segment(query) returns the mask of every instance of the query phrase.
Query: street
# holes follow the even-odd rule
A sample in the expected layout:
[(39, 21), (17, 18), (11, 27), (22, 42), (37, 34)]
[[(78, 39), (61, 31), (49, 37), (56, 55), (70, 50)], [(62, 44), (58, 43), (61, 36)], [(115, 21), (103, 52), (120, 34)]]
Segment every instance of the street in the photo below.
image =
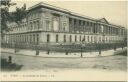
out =
[(125, 56), (119, 55), (113, 56), (101, 57), (85, 58), (79, 58), (81, 57), (76, 58), (70, 57), (71, 58), (60, 57), (56, 58), (52, 57), (48, 57), (32, 56), (27, 56), (18, 54), (14, 55), (16, 54), (3, 53), (1, 54), (2, 58), (4, 58), (8, 59), (8, 56), (12, 56), (12, 63), (15, 63), (19, 65), (23, 65), (23, 68), (22, 66), (21, 71), (26, 70), (37, 70), (54, 69), (61, 69), (59, 70), (66, 69), (97, 69), (101, 70), (99, 69), (106, 70), (112, 70), (116, 71), (114, 70), (126, 71), (127, 67), (126, 68), (127, 62), (127, 57)]

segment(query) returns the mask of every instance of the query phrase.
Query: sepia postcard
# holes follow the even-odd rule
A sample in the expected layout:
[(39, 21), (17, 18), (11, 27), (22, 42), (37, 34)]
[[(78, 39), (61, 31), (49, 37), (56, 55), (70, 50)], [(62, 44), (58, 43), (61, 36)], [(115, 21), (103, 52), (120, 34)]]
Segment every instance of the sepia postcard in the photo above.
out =
[(59, 82), (66, 81), (105, 81), (126, 82), (128, 78), (127, 77), (127, 16), (127, 1), (113, 0), (114, 1), (94, 0), (89, 0), (91, 1), (85, 0), (1, 0), (0, 3), (1, 16), (0, 18), (1, 22), (0, 26), (1, 34), (0, 32), (1, 38), (1, 48), (0, 46), (1, 54), (1, 67), (0, 80), (3, 81), (61, 81)]

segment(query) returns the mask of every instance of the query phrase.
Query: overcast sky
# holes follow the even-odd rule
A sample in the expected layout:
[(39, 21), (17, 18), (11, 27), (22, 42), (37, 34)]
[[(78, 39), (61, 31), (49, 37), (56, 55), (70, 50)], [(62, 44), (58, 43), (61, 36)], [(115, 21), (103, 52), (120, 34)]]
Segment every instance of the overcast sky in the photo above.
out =
[(106, 18), (108, 21), (109, 22), (114, 24), (121, 25), (126, 27), (127, 24), (125, 23), (127, 23), (126, 18), (127, 18), (126, 15), (127, 15), (126, 12), (127, 14), (126, 7), (127, 9), (126, 5), (127, 7), (126, 1), (74, 1), (76, 0), (72, 1), (66, 1), (60, 0), (62, 1), (57, 1), (53, 0), (55, 1), (49, 0), (51, 1), (37, 0), (12, 0), (12, 1), (17, 3), (17, 5), (15, 6), (10, 8), (10, 11), (15, 10), (15, 8), (16, 6), (21, 7), (25, 2), (27, 6), (27, 8), (32, 6), (40, 2), (48, 3), (49, 4), (59, 7), (64, 8), (77, 13), (87, 16), (94, 18)]

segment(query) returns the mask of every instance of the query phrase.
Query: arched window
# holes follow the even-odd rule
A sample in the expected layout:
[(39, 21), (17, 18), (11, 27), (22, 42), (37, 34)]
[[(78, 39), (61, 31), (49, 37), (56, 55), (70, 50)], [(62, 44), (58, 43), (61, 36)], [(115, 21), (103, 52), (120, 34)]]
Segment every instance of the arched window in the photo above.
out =
[(88, 37), (88, 43), (89, 41), (89, 35)]
[(85, 35), (82, 40), (83, 43), (85, 40)]
[(58, 33), (56, 36), (56, 42), (58, 42)]
[(93, 36), (91, 36), (91, 42), (93, 42)]
[(50, 36), (51, 35), (47, 34), (47, 42), (50, 42)]
[(70, 42), (72, 42), (72, 35), (70, 35)]
[(64, 35), (64, 42), (66, 42), (66, 35)]
[(80, 34), (79, 41), (81, 41), (81, 36)]
[(77, 42), (77, 35), (75, 35), (75, 42)]

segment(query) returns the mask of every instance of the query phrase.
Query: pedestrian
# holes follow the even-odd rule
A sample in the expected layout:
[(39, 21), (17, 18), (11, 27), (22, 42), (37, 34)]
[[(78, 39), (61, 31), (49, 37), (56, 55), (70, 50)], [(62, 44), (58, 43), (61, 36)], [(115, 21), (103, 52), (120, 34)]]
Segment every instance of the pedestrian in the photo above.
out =
[(36, 50), (36, 55), (39, 55), (39, 50)]
[(12, 61), (12, 56), (9, 56), (8, 59), (8, 61), (11, 65)]

